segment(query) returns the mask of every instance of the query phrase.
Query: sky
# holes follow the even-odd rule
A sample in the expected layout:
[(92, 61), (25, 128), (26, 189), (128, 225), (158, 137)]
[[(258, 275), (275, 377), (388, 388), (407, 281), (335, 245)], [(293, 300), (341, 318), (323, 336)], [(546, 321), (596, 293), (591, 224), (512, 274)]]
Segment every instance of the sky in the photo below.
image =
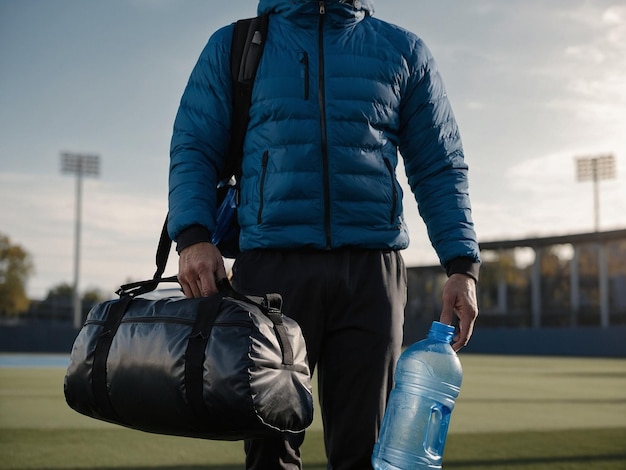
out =
[[(154, 253), (167, 208), (167, 173), (172, 125), (184, 86), (202, 48), (214, 30), (235, 20), (256, 15), (257, 1), (173, 0), (0, 0), (0, 232), (29, 252), (36, 268), (26, 287), (30, 298), (42, 298), (56, 285), (73, 282), (75, 177), (61, 172), (61, 152), (100, 156), (100, 176), (83, 179), (80, 290), (96, 288), (110, 295), (124, 281), (150, 278), (154, 271)], [(460, 128), (470, 172), (470, 191), (479, 242), (594, 231), (593, 183), (576, 181), (576, 158), (613, 154), (616, 162), (616, 178), (599, 182), (600, 230), (626, 229), (626, 4), (614, 0), (375, 0), (375, 16), (409, 29), (424, 39), (439, 65)], [(403, 255), (408, 266), (432, 265), (438, 262), (401, 170), (405, 193), (405, 213), (412, 241)], [(174, 251), (165, 274), (176, 274), (177, 260)]]

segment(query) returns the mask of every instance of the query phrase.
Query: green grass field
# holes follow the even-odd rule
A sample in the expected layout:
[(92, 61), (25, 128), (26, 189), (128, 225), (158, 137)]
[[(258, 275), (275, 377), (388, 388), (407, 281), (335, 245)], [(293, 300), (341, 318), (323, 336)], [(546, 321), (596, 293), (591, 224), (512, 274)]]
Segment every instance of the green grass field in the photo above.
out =
[[(452, 418), (452, 423), (444, 457), (444, 469), (585, 470), (626, 470), (626, 360), (614, 359), (549, 358), (461, 355), (464, 371), (464, 382)], [(238, 442), (218, 442), (148, 434), (119, 427), (87, 418), (68, 408), (64, 401), (62, 389), (64, 370), (59, 368), (0, 368), (0, 469), (101, 469), (112, 468), (128, 470), (152, 468), (187, 470), (231, 470), (243, 468), (242, 444)], [(326, 469), (320, 420), (318, 415), (308, 432), (302, 452), (306, 470)]]

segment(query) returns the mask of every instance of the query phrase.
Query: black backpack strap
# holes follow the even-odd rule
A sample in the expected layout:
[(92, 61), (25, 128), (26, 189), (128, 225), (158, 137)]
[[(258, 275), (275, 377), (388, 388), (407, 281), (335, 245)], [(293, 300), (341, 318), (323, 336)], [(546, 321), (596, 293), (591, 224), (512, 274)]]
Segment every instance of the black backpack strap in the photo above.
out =
[(269, 21), (269, 14), (266, 13), (257, 17), (239, 20), (235, 24), (231, 46), (231, 72), (234, 83), (240, 83), (252, 86), (255, 76), (265, 43)]
[[(241, 174), (241, 164), (243, 157), (243, 143), (248, 126), (253, 84), (265, 43), (269, 22), (269, 13), (257, 17), (239, 20), (235, 23), (231, 45), (231, 69), (233, 102), (230, 145), (225, 170), (219, 180), (229, 179), (233, 174), (238, 181)], [(116, 293), (121, 296), (127, 295), (136, 296), (155, 290), (160, 282), (177, 282), (176, 277), (161, 278), (164, 272), (172, 242), (167, 231), (168, 217), (166, 217), (161, 234), (156, 254), (156, 261), (157, 269), (152, 280), (136, 282), (122, 285)]]
[(233, 94), (231, 132), (228, 161), (224, 173), (224, 179), (234, 175), (238, 180), (241, 174), (241, 165), (243, 157), (243, 143), (248, 126), (253, 84), (266, 40), (270, 15), (266, 13), (258, 17), (240, 20), (235, 23), (231, 46), (231, 73)]

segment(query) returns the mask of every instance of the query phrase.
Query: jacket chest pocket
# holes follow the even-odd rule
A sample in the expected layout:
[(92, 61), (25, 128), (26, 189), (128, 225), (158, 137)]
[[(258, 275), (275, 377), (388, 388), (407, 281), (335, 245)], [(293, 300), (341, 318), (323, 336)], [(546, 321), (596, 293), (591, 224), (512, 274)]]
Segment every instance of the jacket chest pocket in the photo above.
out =
[(310, 76), (309, 59), (308, 52), (304, 51), (299, 53), (299, 61), (301, 68), (301, 75), (303, 90), (303, 96), (304, 100), (309, 100)]

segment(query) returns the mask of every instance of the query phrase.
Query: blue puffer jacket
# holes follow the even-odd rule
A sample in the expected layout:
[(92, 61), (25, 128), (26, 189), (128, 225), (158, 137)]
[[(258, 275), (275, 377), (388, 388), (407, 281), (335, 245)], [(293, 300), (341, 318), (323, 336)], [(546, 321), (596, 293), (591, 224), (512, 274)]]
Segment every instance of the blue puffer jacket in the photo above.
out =
[[(271, 11), (268, 37), (255, 82), (248, 131), (245, 142), (239, 213), (242, 250), (261, 248), (295, 248), (332, 249), (349, 246), (377, 249), (404, 249), (410, 243), (402, 212), (402, 191), (396, 177), (399, 150), (404, 159), (407, 175), (433, 244), (443, 264), (459, 256), (479, 260), (468, 195), (467, 174), (460, 137), (436, 64), (424, 43), (412, 33), (373, 17), (373, 0), (354, 1), (354, 5), (334, 0), (259, 0), (259, 13)], [(171, 149), (169, 233), (174, 240), (188, 227), (200, 226), (213, 231), (216, 200), (216, 176), (223, 166), (229, 138), (231, 92), (229, 62), (229, 49), (233, 28), (231, 24), (215, 32), (202, 53), (185, 90), (175, 123)]]

